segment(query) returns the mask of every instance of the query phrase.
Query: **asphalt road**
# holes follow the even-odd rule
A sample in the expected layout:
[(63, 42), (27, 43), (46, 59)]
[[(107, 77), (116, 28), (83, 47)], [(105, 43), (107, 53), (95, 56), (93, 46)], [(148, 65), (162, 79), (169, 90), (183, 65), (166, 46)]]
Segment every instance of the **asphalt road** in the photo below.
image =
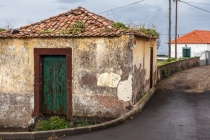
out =
[(125, 123), (112, 128), (93, 132), (89, 133), (69, 136), (61, 139), (64, 140), (128, 140), (210, 140), (210, 85), (210, 66), (205, 66), (203, 67), (193, 68), (193, 69), (182, 71), (171, 76), (163, 80), (157, 84), (157, 90), (154, 96), (144, 108), (140, 114), (133, 119)]

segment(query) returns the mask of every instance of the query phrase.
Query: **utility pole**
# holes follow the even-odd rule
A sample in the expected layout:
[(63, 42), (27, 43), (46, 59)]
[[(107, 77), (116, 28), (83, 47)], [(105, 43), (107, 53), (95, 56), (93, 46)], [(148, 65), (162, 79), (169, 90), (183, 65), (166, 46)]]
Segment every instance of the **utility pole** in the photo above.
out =
[(178, 13), (177, 15), (178, 11), (178, 0), (176, 0), (176, 11), (175, 24), (175, 59), (177, 59), (177, 21)]
[(169, 0), (169, 35), (168, 40), (169, 38), (168, 43), (168, 59), (171, 59), (171, 0)]

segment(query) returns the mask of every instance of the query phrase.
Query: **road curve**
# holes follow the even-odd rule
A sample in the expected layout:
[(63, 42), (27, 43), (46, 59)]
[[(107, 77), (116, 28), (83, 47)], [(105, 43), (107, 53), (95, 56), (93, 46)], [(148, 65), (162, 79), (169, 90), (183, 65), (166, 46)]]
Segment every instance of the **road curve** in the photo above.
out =
[(120, 140), (210, 140), (210, 66), (202, 66), (179, 72), (170, 76), (170, 77), (163, 80), (156, 85), (157, 90), (155, 94), (144, 108), (140, 114), (133, 119), (125, 123), (112, 128), (79, 135), (73, 135), (66, 137), (60, 139), (65, 140)]

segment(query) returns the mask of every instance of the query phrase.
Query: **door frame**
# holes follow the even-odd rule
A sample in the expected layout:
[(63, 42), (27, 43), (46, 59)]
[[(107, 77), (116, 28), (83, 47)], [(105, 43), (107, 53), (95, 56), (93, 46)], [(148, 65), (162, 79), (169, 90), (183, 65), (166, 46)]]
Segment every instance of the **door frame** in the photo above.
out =
[(153, 47), (150, 47), (150, 88), (152, 88), (153, 84), (153, 54), (154, 56), (153, 50), (154, 52)]
[(33, 114), (34, 116), (38, 116), (43, 113), (42, 106), (42, 56), (45, 55), (65, 55), (66, 57), (66, 73), (67, 97), (67, 119), (71, 119), (72, 115), (72, 49), (70, 48), (34, 48), (34, 110)]

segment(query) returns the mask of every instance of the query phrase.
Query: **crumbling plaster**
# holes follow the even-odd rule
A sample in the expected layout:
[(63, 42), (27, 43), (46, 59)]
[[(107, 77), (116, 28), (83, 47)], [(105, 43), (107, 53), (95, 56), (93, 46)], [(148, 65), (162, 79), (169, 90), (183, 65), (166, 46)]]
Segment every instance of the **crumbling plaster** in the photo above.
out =
[(132, 75), (129, 75), (128, 80), (125, 80), (120, 82), (118, 87), (117, 90), (118, 91), (117, 94), (119, 100), (126, 101), (131, 101), (132, 99)]
[[(0, 120), (3, 124), (14, 124), (15, 120), (19, 118), (22, 126), (28, 125), (28, 122), (31, 122), (33, 109), (33, 104), (29, 101), (33, 99), (34, 89), (33, 85), (34, 83), (34, 48), (72, 48), (72, 78), (73, 85), (72, 89), (73, 99), (73, 115), (80, 115), (84, 114), (84, 110), (80, 107), (86, 102), (86, 108), (89, 107), (89, 109), (86, 109), (85, 114), (92, 115), (92, 116), (97, 115), (93, 112), (101, 112), (101, 116), (112, 117), (116, 117), (122, 114), (126, 111), (125, 106), (129, 103), (124, 102), (122, 98), (118, 98), (117, 89), (119, 83), (127, 78), (127, 75), (132, 74), (132, 35), (127, 35), (119, 37), (104, 37), (70, 38), (20, 38), (0, 39), (0, 78), (1, 76), (0, 84), (1, 88), (0, 93), (2, 96), (6, 94), (9, 96), (15, 95), (16, 96), (30, 96), (30, 100), (24, 100), (26, 104), (31, 104), (25, 109), (31, 111), (27, 113), (30, 117), (26, 119), (23, 112), (18, 115), (15, 113), (7, 118), (11, 118), (10, 121), (3, 123), (1, 116)], [(110, 104), (106, 104), (106, 107), (98, 107), (94, 109), (92, 107), (92, 103), (97, 102), (98, 105), (105, 101), (101, 100), (108, 97), (110, 97), (110, 101), (114, 102)], [(20, 106), (17, 104), (11, 104), (7, 101), (10, 99), (3, 101), (17, 111)], [(8, 114), (11, 110), (11, 108), (3, 109), (1, 113)], [(91, 97), (89, 102), (85, 97)], [(11, 120), (15, 117), (19, 117), (12, 121)]]
[[(34, 108), (34, 103), (32, 102), (34, 93), (34, 48), (72, 48), (72, 92), (73, 96), (72, 100), (73, 114), (75, 116), (81, 116), (85, 115), (91, 117), (91, 116), (104, 117), (110, 117), (115, 118), (128, 111), (124, 108), (128, 105), (134, 104), (149, 88), (148, 80), (150, 79), (149, 70), (150, 52), (149, 47), (154, 46), (154, 54), (156, 50), (155, 39), (151, 39), (150, 41), (143, 37), (137, 37), (137, 41), (136, 48), (133, 48), (133, 35), (124, 35), (119, 37), (95, 37), (61, 38), (14, 38), (4, 39), (0, 38), (0, 96), (8, 96), (2, 102), (1, 104), (8, 104), (1, 111), (0, 121), (1, 125), (26, 126), (33, 122), (33, 116), (31, 116)], [(156, 66), (156, 56), (154, 55), (154, 62), (153, 69), (155, 74)], [(10, 115), (13, 110), (17, 111)], [(23, 99), (20, 104), (19, 99)], [(14, 103), (9, 102), (13, 100)]]
[(156, 76), (155, 77), (154, 75), (156, 75), (156, 51), (157, 51), (156, 46), (156, 39), (140, 37), (135, 37), (136, 39), (136, 46), (133, 50), (133, 83), (132, 87), (133, 91), (133, 103), (136, 103), (140, 97), (141, 97), (149, 90), (150, 86), (150, 62), (151, 64), (150, 57), (151, 55), (150, 50), (152, 46), (153, 48), (153, 77), (153, 86), (156, 82)]

